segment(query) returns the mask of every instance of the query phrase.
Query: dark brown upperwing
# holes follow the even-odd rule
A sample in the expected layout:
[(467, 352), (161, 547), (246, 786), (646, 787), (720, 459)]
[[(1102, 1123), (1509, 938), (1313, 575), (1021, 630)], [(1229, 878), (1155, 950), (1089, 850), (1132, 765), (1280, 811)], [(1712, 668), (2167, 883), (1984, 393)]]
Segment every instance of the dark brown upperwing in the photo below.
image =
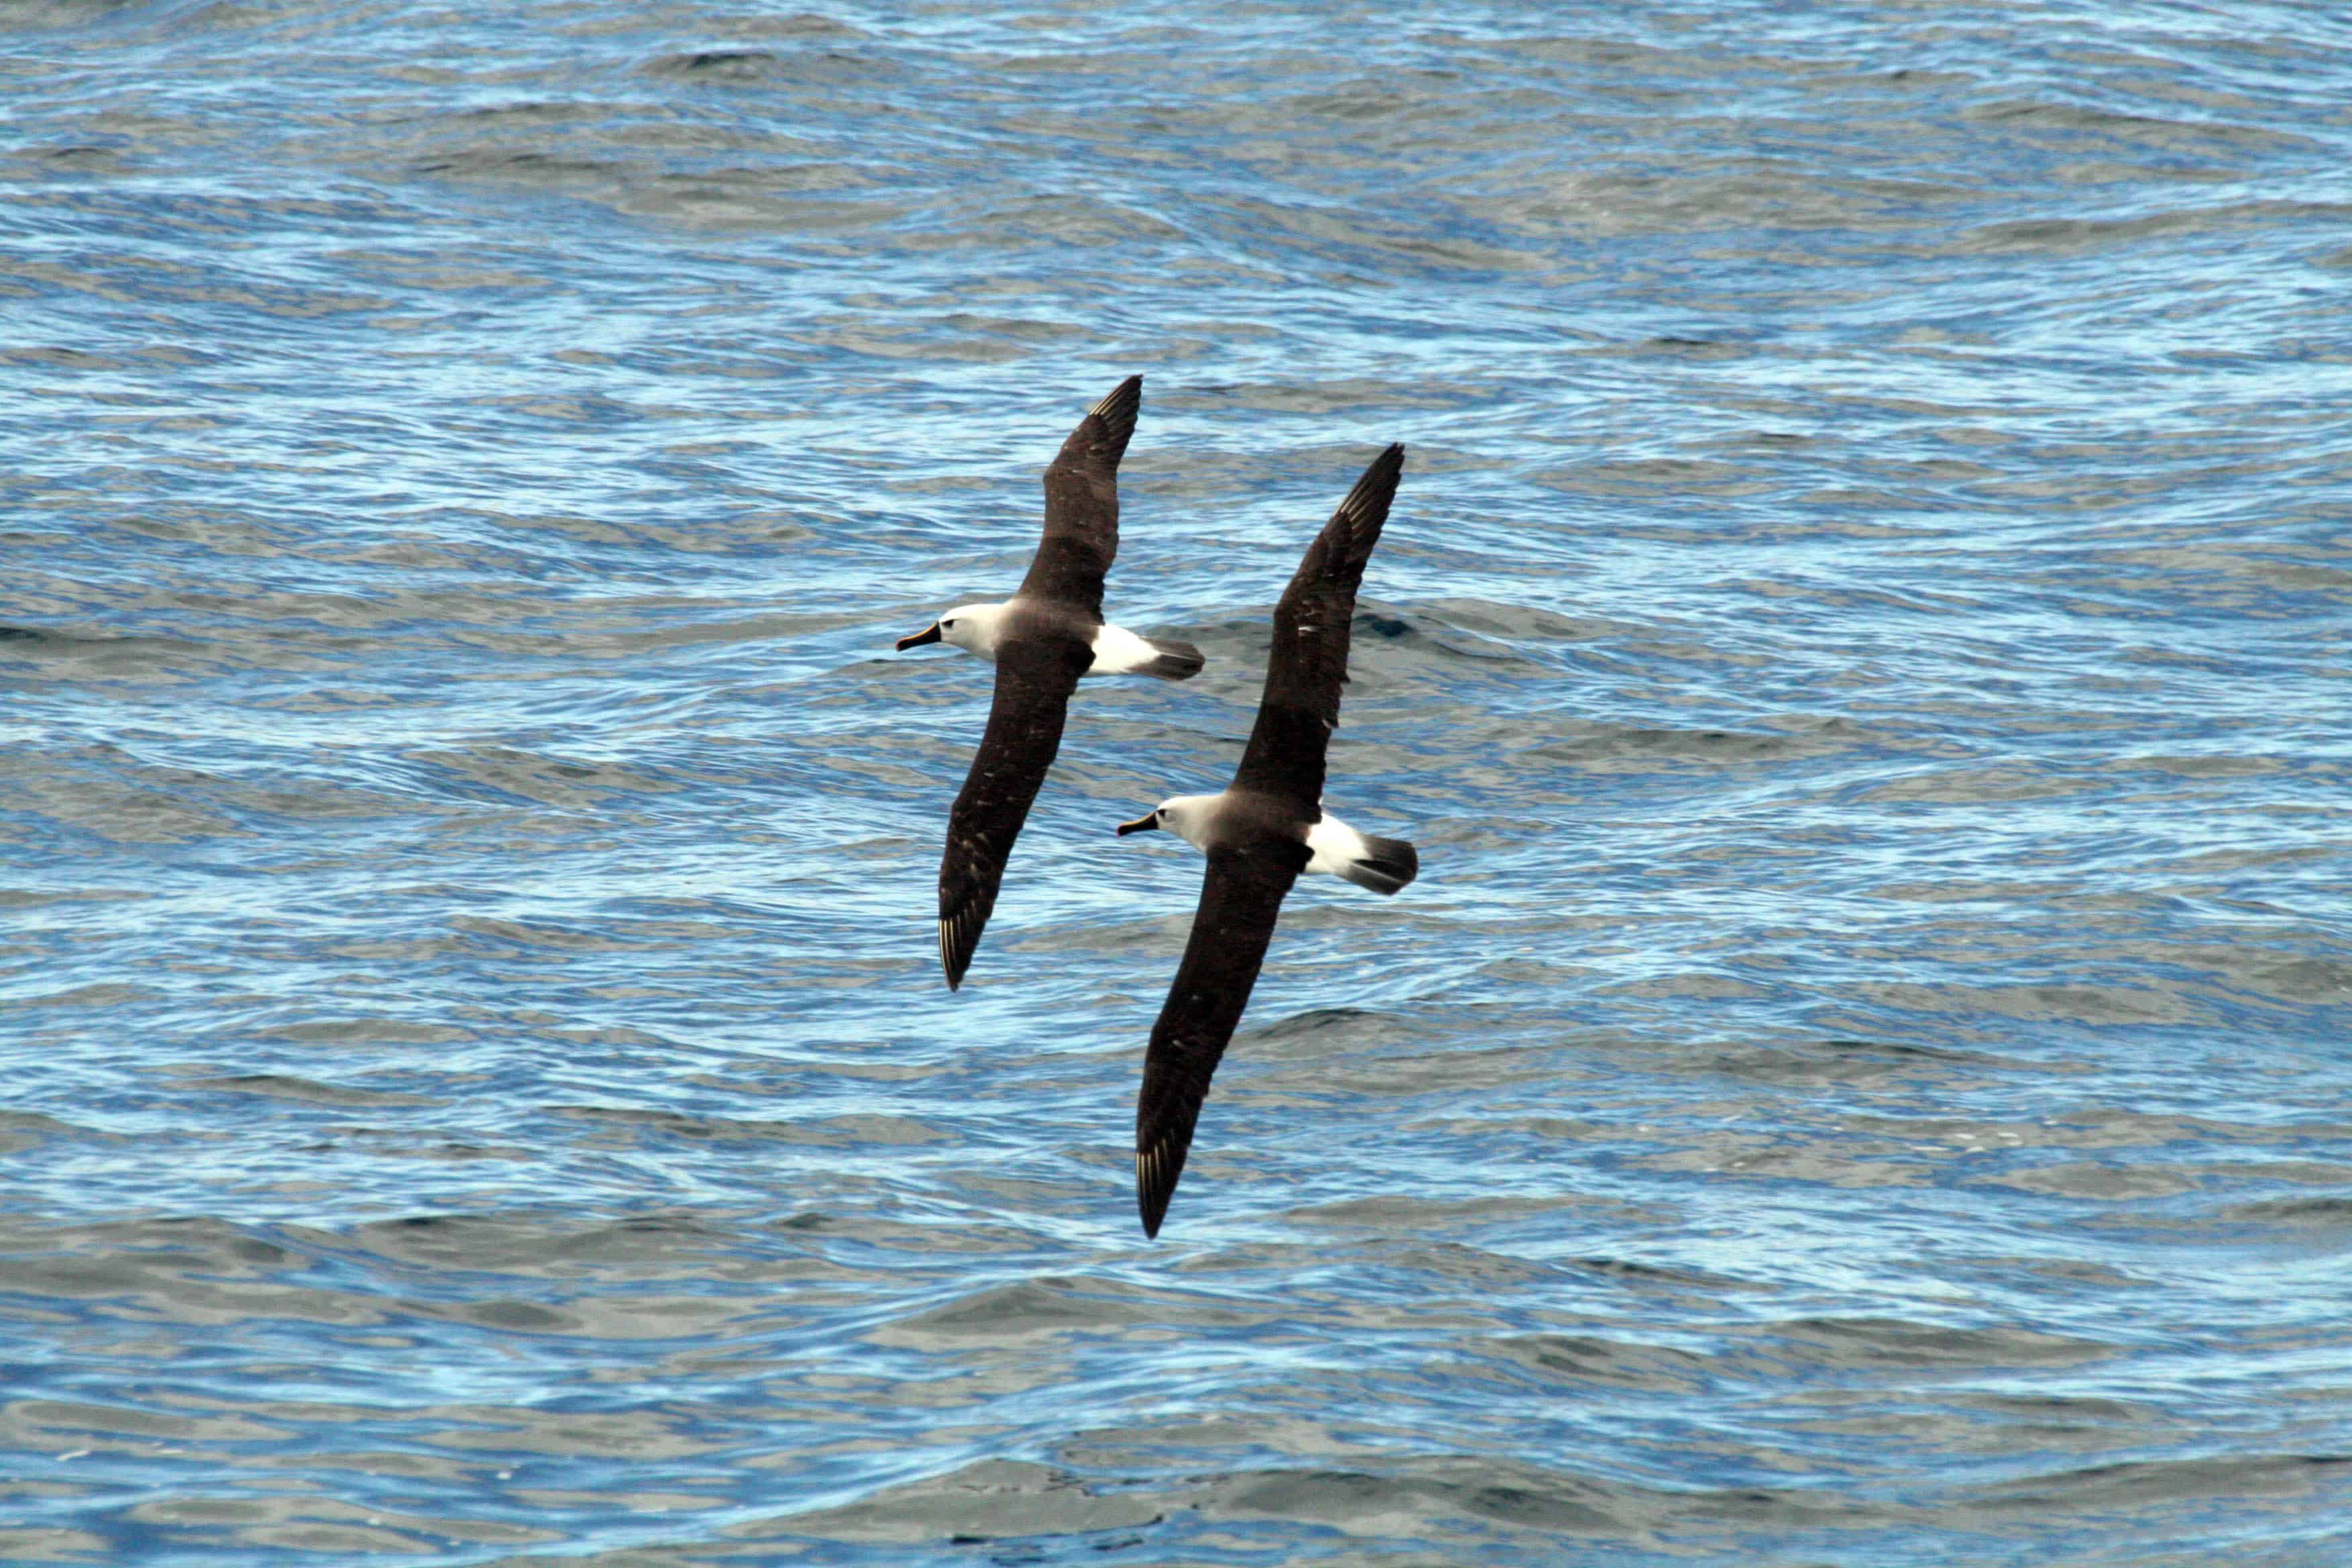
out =
[(1098, 621), (1105, 577), (1117, 554), (1118, 510), (1116, 473), (1139, 413), (1141, 375), (1129, 377), (1097, 405), (1076, 426), (1044, 475), (1045, 524), (1041, 544), (1018, 595), (1076, 606)]
[(1370, 555), (1380, 538), (1402, 472), (1404, 447), (1393, 443), (1373, 460), (1308, 549), (1275, 611), (1273, 641), (1262, 704), (1234, 786), (1285, 797), (1314, 821), (1323, 790), (1328, 739), (1338, 722), (1357, 594)]
[(1150, 1037), (1138, 1105), (1136, 1169), (1139, 1208), (1146, 1236), (1156, 1236), (1181, 1174), (1213, 1074), (1243, 1014), (1262, 965), (1283, 900), (1309, 857), (1303, 842), (1268, 839), (1248, 848), (1212, 848), (1200, 904), (1181, 965)]
[(992, 713), (982, 740), (951, 812), (939, 882), (939, 945), (943, 972), (951, 990), (960, 986), (997, 897), (1005, 863), (1057, 751), (1069, 698), (1092, 655), (1083, 644), (1059, 639), (1030, 639), (1006, 643), (998, 653)]

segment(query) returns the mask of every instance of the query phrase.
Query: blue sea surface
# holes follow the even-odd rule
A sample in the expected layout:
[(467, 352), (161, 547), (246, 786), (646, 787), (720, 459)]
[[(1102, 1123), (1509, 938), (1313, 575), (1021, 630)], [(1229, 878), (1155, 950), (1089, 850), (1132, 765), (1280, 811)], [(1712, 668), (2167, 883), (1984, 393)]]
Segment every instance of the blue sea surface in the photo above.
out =
[[(0, 1559), (127, 1564), (1659, 1564), (2334, 1568), (2352, 1556), (2352, 21), (2329, 5), (2161, 1), (1675, 5), (849, 5), (4, 0), (0, 58)], [(1274, 598), (1364, 462), (1401, 439), (1408, 470), (1364, 589), (1328, 801), (1352, 824), (1419, 845), (1422, 878), (1392, 900), (1321, 878), (1293, 893), (1159, 1241), (1138, 1228), (1129, 1160), (1141, 1051), (1192, 923), (1200, 858), (1113, 824), (1228, 778), (1256, 707)], [(1088, 405), (1142, 373), (1109, 613), (1209, 656), (1195, 681), (1087, 683), (963, 991), (942, 985), (932, 930), (944, 821), (989, 710), (985, 663), (891, 645), (950, 605), (1009, 594), (1037, 542), (1040, 469)]]

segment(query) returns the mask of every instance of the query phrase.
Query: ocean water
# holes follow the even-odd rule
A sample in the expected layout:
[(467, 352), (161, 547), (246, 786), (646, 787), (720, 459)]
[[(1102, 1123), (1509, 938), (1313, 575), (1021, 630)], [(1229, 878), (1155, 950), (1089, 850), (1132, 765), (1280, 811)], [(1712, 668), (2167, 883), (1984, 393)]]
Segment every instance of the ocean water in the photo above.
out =
[[(1201, 1564), (2332, 1565), (2352, 1560), (2352, 18), (2330, 5), (2169, 3), (957, 6), (8, 1), (0, 37), (0, 1558), (134, 1564)], [(1357, 826), (1418, 843), (1423, 879), (1392, 901), (1329, 881), (1294, 893), (1160, 1241), (1136, 1226), (1129, 1142), (1142, 1047), (1190, 926), (1198, 857), (1111, 825), (1228, 774), (1254, 710), (1272, 600), (1356, 471), (1388, 440), (1409, 444), (1404, 489), (1367, 582), (1328, 799)], [(1111, 611), (1209, 654), (1192, 683), (1090, 682), (963, 993), (938, 978), (932, 886), (946, 812), (987, 711), (986, 666), (889, 646), (949, 604), (1007, 592), (1035, 542), (1038, 470), (1088, 403), (1143, 373)]]

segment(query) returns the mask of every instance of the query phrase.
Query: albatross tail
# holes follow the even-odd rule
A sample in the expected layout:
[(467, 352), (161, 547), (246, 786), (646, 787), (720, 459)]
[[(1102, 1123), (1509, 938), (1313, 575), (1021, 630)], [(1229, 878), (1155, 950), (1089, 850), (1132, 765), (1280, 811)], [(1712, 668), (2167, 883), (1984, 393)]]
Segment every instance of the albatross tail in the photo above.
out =
[(1204, 664), (1204, 658), (1197, 647), (1188, 643), (1169, 639), (1145, 638), (1157, 656), (1139, 672), (1165, 679), (1184, 680), (1198, 673)]
[(1419, 868), (1417, 850), (1411, 842), (1363, 834), (1326, 812), (1309, 830), (1305, 840), (1311, 856), (1307, 871), (1329, 873), (1382, 895), (1392, 895), (1415, 879)]
[(1417, 878), (1419, 865), (1415, 846), (1404, 840), (1365, 836), (1363, 856), (1345, 864), (1338, 873), (1350, 882), (1383, 895), (1392, 895)]
[(1094, 659), (1087, 675), (1142, 674), (1171, 680), (1184, 680), (1198, 673), (1206, 661), (1195, 646), (1181, 641), (1143, 637), (1121, 627), (1105, 624), (1097, 630), (1093, 644)]

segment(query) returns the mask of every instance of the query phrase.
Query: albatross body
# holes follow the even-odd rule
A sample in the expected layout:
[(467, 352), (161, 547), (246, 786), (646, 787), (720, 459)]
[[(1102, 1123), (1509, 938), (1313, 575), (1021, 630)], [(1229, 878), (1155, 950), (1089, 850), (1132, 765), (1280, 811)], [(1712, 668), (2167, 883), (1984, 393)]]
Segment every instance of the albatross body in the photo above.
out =
[(1195, 921), (1173, 984), (1150, 1036), (1138, 1107), (1136, 1167), (1139, 1206), (1146, 1235), (1156, 1236), (1185, 1162), (1212, 1076), (1247, 1005), (1286, 893), (1301, 872), (1331, 874), (1383, 895), (1393, 895), (1418, 875), (1417, 853), (1409, 842), (1365, 835), (1322, 810), (1327, 744), (1338, 720), (1356, 596), (1367, 562), (1384, 524), (1402, 469), (1403, 447), (1393, 444), (1374, 460), (1311, 545), (1275, 611), (1275, 634), (1261, 709), (1233, 784), (1218, 795), (1174, 796), (1117, 832), (1168, 829), (1206, 853), (1208, 864)]
[(1014, 596), (1005, 603), (961, 605), (944, 613), (930, 627), (898, 641), (899, 651), (936, 642), (974, 653), (996, 665), (993, 701), (983, 739), (951, 811), (939, 882), (939, 952), (950, 989), (960, 987), (997, 896), (1009, 854), (1059, 746), (1069, 697), (1084, 676), (1136, 673), (1182, 680), (1198, 672), (1204, 660), (1189, 644), (1148, 638), (1102, 620), (1103, 584), (1118, 547), (1117, 471), (1139, 411), (1141, 376), (1122, 382), (1081, 420), (1044, 475), (1045, 524), (1041, 545)]

